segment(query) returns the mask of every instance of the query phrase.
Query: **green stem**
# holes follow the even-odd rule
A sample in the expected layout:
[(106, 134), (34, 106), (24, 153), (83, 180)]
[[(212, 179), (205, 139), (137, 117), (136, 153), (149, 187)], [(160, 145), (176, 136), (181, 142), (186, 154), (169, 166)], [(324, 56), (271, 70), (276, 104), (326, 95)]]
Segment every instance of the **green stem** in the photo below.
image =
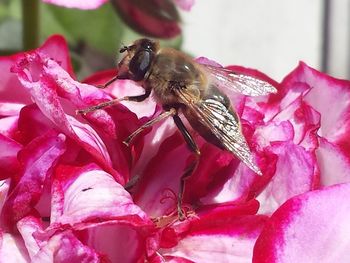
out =
[(22, 33), (23, 49), (26, 50), (37, 48), (39, 44), (39, 31), (40, 33), (39, 26), (39, 0), (22, 0)]

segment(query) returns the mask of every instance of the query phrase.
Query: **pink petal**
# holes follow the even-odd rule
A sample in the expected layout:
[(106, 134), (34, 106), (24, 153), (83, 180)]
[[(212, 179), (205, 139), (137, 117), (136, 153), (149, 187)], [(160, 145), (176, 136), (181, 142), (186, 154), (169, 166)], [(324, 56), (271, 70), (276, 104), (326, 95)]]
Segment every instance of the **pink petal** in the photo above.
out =
[[(84, 84), (80, 84), (71, 79), (69, 75), (54, 61), (41, 56), (38, 54), (33, 54), (22, 59), (13, 69), (17, 74), (23, 85), (30, 92), (36, 103), (45, 116), (49, 119), (63, 132), (76, 141), (100, 163), (103, 167), (114, 175), (119, 182), (124, 182), (124, 179), (116, 171), (111, 168), (111, 161), (105, 145), (95, 131), (88, 125), (80, 123), (72, 117), (65, 114), (57, 93), (60, 92), (66, 97), (73, 100), (77, 104), (84, 104), (82, 97), (88, 101), (88, 98), (95, 99), (99, 96), (109, 97), (102, 92), (96, 92), (96, 88)], [(113, 125), (112, 121), (107, 115), (107, 122)], [(102, 111), (106, 117), (105, 111)], [(100, 114), (100, 119), (103, 119)]]
[(348, 223), (350, 219), (350, 203), (343, 200), (349, 200), (350, 196), (350, 184), (341, 184), (314, 191), (292, 198), (279, 208), (271, 217), (257, 241), (254, 250), (253, 262), (266, 262), (270, 263), (279, 262), (283, 263), (294, 262), (350, 262), (350, 256), (349, 250), (350, 244), (350, 229)]
[(9, 117), (5, 117), (0, 119), (0, 133), (9, 138), (13, 139), (16, 137), (16, 133), (18, 129), (18, 116), (13, 116)]
[(52, 4), (65, 7), (68, 8), (76, 8), (85, 10), (90, 9), (94, 9), (98, 8), (106, 2), (108, 1), (106, 0), (90, 0), (86, 1), (82, 0), (43, 0), (43, 2), (45, 2), (49, 4)]
[(1, 134), (0, 135), (0, 172), (1, 170), (0, 180), (2, 180), (11, 176), (12, 174), (16, 173), (19, 169), (19, 163), (17, 159), (17, 153), (23, 148), (20, 144), (13, 140)]
[(175, 4), (182, 9), (186, 11), (190, 11), (195, 2), (195, 0), (174, 0)]
[(9, 179), (4, 180), (0, 181), (0, 211), (2, 211), (2, 207), (3, 207), (5, 200), (6, 202), (6, 196), (8, 195), (9, 187), (10, 189), (10, 184), (11, 180)]
[(162, 201), (165, 196), (167, 191), (171, 189), (173, 193), (178, 193), (180, 178), (186, 168), (186, 163), (187, 159), (190, 155), (190, 152), (184, 142), (180, 134), (176, 133), (164, 141), (160, 146), (157, 155), (152, 158), (144, 169), (142, 176), (135, 187), (133, 197), (136, 203), (149, 215), (153, 217), (161, 216), (175, 208), (175, 204), (173, 199), (169, 198), (163, 201)]
[(46, 262), (97, 262), (101, 262), (100, 256), (92, 249), (81, 242), (77, 238), (72, 231), (68, 230), (60, 233), (57, 233), (47, 240), (36, 255), (33, 257), (31, 262), (35, 263)]
[(34, 140), (19, 152), (18, 160), (22, 165), (22, 170), (19, 182), (9, 194), (3, 208), (1, 216), (5, 221), (7, 227), (12, 228), (14, 223), (30, 213), (34, 211), (34, 206), (39, 200), (43, 191), (43, 187), (45, 180), (49, 178), (53, 168), (58, 158), (62, 155), (65, 150), (65, 144), (64, 146), (65, 136), (62, 134), (58, 134), (55, 132), (50, 132)]
[(320, 184), (323, 186), (329, 186), (335, 184), (341, 183), (350, 182), (350, 162), (348, 158), (347, 159), (340, 147), (334, 144), (329, 142), (325, 139), (321, 138), (319, 147), (316, 151), (316, 155), (319, 163), (320, 169)]
[(89, 247), (94, 248), (100, 255), (104, 255), (104, 258), (110, 262), (144, 262), (145, 254), (145, 250), (144, 246), (145, 242), (143, 235), (146, 232), (139, 229), (141, 234), (136, 230), (131, 227), (119, 224), (115, 221), (114, 223), (106, 224), (95, 227), (88, 227), (87, 232), (88, 237), (86, 242)]
[(134, 203), (129, 193), (108, 174), (95, 165), (92, 164), (79, 169), (67, 167), (61, 170), (62, 172), (57, 172), (59, 176), (56, 179), (53, 195), (52, 216), (52, 222), (73, 225), (88, 221), (96, 221), (100, 222), (113, 219), (126, 220), (131, 224), (145, 224), (149, 223), (147, 215), (137, 206)]
[[(27, 104), (32, 103), (30, 96), (17, 79), (16, 75), (11, 72), (11, 68), (13, 67), (16, 62), (22, 59), (24, 55), (23, 52), (15, 55), (6, 57), (0, 57), (0, 70), (1, 74), (0, 85), (0, 102), (4, 103), (14, 103)], [(68, 53), (68, 48), (66, 43), (63, 37), (59, 36), (52, 36), (44, 43), (42, 47), (34, 51), (28, 52), (28, 54), (32, 54), (36, 52), (40, 54), (55, 60), (55, 61), (61, 65), (61, 67), (68, 71), (71, 76), (74, 76)], [(12, 91), (16, 90), (16, 92)]]
[(12, 235), (8, 233), (5, 233), (1, 232), (0, 254), (0, 259), (2, 262), (17, 263), (25, 263), (30, 262), (30, 259), (24, 243), (20, 236)]
[[(177, 244), (173, 247), (160, 249), (159, 252), (166, 258), (170, 256), (181, 259), (189, 260), (192, 262), (247, 262), (251, 259), (255, 242), (265, 223), (266, 218), (262, 216), (256, 216), (246, 215), (255, 212), (257, 208), (252, 202), (251, 205), (242, 207), (228, 206), (224, 206), (208, 211), (204, 214), (199, 214), (199, 219), (189, 220), (187, 227), (183, 228), (183, 232), (177, 232), (179, 240)], [(251, 210), (254, 206), (256, 208)]]
[(275, 174), (261, 194), (257, 197), (261, 204), (260, 213), (269, 214), (273, 212), (288, 199), (296, 195), (310, 191), (314, 188), (318, 179), (316, 172), (317, 170), (317, 165), (315, 156), (311, 153), (307, 151), (301, 146), (295, 145), (290, 142), (274, 143), (270, 148), (271, 152), (277, 155), (278, 159), (276, 165), (276, 169)]

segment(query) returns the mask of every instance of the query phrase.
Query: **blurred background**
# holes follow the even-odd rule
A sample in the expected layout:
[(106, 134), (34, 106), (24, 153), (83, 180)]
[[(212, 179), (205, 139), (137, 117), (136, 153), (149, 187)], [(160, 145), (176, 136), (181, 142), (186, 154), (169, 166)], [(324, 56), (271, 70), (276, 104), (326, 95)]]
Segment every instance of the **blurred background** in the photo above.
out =
[[(203, 56), (213, 59), (223, 65), (240, 65), (257, 69), (279, 81), (302, 61), (315, 68), (339, 78), (350, 79), (350, 0), (295, 0), (291, 1), (273, 0), (220, 0), (216, 1), (208, 0), (187, 1), (183, 0), (115, 0), (111, 1), (83, 0), (62, 1), (56, 0), (0, 0), (0, 54), (6, 55), (37, 47), (51, 34), (63, 34), (68, 41), (75, 68), (79, 78), (83, 78), (96, 71), (110, 68), (116, 65), (119, 47), (123, 44), (127, 44), (140, 37), (145, 36), (161, 39), (163, 45), (180, 49), (194, 57)], [(101, 3), (98, 5), (86, 8), (88, 1)]]

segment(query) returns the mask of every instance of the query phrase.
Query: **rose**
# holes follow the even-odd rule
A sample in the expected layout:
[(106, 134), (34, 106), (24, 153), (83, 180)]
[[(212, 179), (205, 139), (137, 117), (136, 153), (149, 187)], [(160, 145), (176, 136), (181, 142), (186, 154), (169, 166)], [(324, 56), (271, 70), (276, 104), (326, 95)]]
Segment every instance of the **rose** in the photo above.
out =
[[(142, 89), (130, 81), (117, 81), (106, 90), (100, 90), (88, 84), (102, 84), (115, 74), (115, 70), (99, 73), (87, 79), (85, 84), (76, 81), (70, 65), (66, 44), (62, 38), (56, 36), (51, 38), (40, 48), (31, 52), (1, 58), (1, 136), (0, 166), (2, 178), (1, 222), (2, 236), (1, 257), (12, 258), (14, 262), (75, 260), (125, 262), (172, 260), (176, 261), (213, 262), (251, 261), (258, 262), (287, 262), (292, 255), (292, 260), (311, 262), (334, 258), (346, 259), (347, 249), (333, 250), (333, 242), (342, 242), (344, 248), (348, 247), (345, 223), (349, 218), (347, 203), (342, 201), (350, 194), (348, 183), (349, 156), (347, 152), (349, 82), (334, 79), (310, 68), (302, 63), (279, 85), (258, 72), (240, 67), (230, 67), (236, 71), (258, 76), (275, 85), (280, 90), (278, 94), (256, 99), (228, 94), (242, 120), (243, 131), (263, 173), (262, 177), (257, 176), (231, 154), (223, 151), (195, 136), (202, 153), (198, 168), (186, 183), (184, 202), (190, 213), (185, 221), (179, 222), (175, 210), (179, 179), (191, 159), (191, 154), (170, 119), (139, 135), (129, 149), (121, 142), (139, 126), (160, 113), (160, 109), (151, 98), (141, 103), (126, 102), (89, 114), (84, 118), (75, 114), (76, 108), (84, 108), (112, 98), (142, 93)], [(320, 240), (327, 235), (326, 242), (312, 242), (305, 233)], [(131, 195), (121, 186), (132, 181)], [(308, 248), (308, 258), (304, 257), (306, 241)]]

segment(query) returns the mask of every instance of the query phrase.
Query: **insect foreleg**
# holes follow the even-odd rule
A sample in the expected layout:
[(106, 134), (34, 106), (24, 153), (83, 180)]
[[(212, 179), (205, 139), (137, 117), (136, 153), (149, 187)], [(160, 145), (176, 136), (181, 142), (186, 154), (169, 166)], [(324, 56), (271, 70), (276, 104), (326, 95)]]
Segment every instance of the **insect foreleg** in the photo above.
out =
[(140, 102), (146, 99), (150, 95), (151, 91), (150, 89), (146, 89), (145, 93), (140, 95), (134, 96), (127, 96), (120, 98), (119, 98), (104, 102), (101, 103), (81, 110), (77, 110), (77, 114), (86, 114), (90, 112), (92, 112), (96, 110), (111, 106), (118, 103), (122, 101), (131, 101)]
[(105, 83), (101, 85), (97, 85), (96, 87), (102, 89), (107, 88), (107, 87), (118, 79), (118, 76), (117, 75), (115, 76), (109, 80)]
[(172, 108), (168, 110), (170, 111), (166, 111), (161, 114), (155, 118), (153, 119), (152, 119), (144, 124), (135, 131), (122, 142), (128, 146), (129, 146), (130, 142), (140, 133), (145, 129), (157, 123), (170, 116), (172, 116), (176, 114), (177, 112), (175, 108)]

